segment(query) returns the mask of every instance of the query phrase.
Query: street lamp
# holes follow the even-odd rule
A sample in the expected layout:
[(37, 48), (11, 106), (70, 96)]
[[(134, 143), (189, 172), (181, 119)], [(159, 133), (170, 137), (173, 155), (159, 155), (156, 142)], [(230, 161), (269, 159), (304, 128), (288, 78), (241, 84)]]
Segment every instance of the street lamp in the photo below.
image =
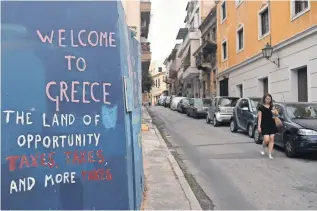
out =
[(277, 58), (277, 61), (274, 61), (270, 60), (271, 57), (273, 53), (273, 47), (269, 44), (267, 43), (263, 49), (262, 50), (263, 57), (265, 58), (279, 67), (280, 67), (279, 58)]

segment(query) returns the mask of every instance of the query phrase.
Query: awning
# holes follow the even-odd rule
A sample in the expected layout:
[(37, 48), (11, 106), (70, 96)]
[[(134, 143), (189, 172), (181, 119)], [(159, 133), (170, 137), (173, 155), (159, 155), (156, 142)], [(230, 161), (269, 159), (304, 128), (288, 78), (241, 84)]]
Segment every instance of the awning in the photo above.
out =
[(180, 28), (177, 35), (176, 40), (184, 39), (188, 33), (188, 28)]

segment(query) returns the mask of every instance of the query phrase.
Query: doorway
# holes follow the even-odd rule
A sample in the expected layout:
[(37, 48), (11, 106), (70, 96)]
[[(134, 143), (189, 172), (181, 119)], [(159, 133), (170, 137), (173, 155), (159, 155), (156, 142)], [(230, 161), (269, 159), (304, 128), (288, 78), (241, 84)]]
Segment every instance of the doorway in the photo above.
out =
[(308, 102), (308, 94), (307, 77), (307, 66), (304, 67), (297, 70), (297, 79), (298, 85), (297, 83), (298, 89), (298, 102)]
[(225, 78), (227, 79), (222, 79), (224, 80), (220, 81), (219, 86), (220, 84), (220, 96), (228, 96), (228, 78)]
[(238, 86), (237, 84), (238, 97), (242, 98), (243, 96), (243, 84), (239, 84)]

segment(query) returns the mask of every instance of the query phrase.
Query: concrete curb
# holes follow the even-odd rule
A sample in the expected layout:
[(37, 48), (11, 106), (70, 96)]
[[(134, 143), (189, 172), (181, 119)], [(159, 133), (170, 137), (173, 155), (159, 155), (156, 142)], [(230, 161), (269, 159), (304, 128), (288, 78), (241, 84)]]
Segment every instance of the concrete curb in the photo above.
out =
[[(169, 154), (167, 158), (174, 172), (176, 179), (178, 180), (181, 187), (185, 195), (185, 196), (188, 200), (188, 202), (191, 208), (191, 210), (202, 210), (202, 209), (196, 197), (193, 192), (184, 175), (181, 169), (178, 164), (173, 155), (169, 152)], [(165, 142), (156, 126), (153, 124), (151, 124), (151, 127), (154, 129), (157, 136), (159, 138), (160, 144), (168, 149), (168, 148)], [(148, 116), (150, 116), (148, 113), (149, 112), (145, 109), (142, 111), (147, 113), (147, 117)], [(150, 119), (151, 123), (152, 122), (151, 120), (153, 119)]]

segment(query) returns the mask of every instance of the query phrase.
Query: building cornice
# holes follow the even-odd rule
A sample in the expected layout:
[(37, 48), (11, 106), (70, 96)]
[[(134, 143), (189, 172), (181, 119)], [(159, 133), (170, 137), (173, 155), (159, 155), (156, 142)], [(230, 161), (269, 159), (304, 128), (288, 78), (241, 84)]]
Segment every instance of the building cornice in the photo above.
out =
[[(287, 40), (282, 41), (274, 46), (272, 46), (275, 52), (286, 47), (298, 41), (315, 33), (317, 33), (317, 25), (315, 25), (305, 30), (296, 34), (290, 38), (286, 39)], [(241, 68), (245, 66), (262, 58), (263, 58), (262, 53), (262, 51), (254, 56), (251, 57), (238, 64), (231, 67), (217, 74), (216, 77), (221, 77), (226, 75), (230, 73), (236, 69)]]

